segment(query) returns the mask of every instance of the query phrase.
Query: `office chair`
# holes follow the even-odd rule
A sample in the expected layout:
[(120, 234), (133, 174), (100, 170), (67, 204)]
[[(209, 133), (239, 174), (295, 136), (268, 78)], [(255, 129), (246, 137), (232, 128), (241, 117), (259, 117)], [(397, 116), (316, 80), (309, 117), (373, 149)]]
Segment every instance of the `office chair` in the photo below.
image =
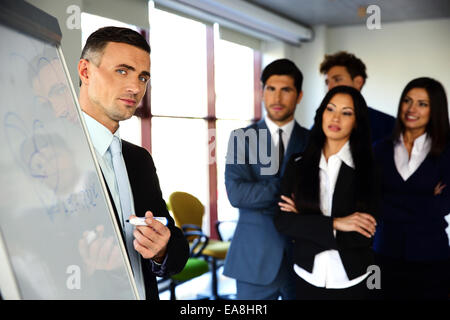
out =
[[(190, 236), (190, 232), (199, 232), (203, 233), (201, 228), (203, 216), (205, 211), (203, 204), (194, 196), (185, 192), (173, 192), (169, 198), (169, 204), (176, 223), (188, 236), (188, 240), (193, 241), (199, 237), (194, 234)], [(212, 299), (220, 299), (218, 294), (217, 261), (225, 259), (230, 243), (229, 241), (223, 241), (210, 239), (204, 247), (200, 255), (207, 257), (211, 264), (212, 282)], [(197, 253), (199, 249), (194, 248), (193, 252)]]
[(197, 230), (187, 231), (184, 235), (188, 238), (195, 237), (190, 247), (190, 254), (187, 262), (185, 266), (181, 272), (170, 277), (170, 300), (176, 300), (176, 286), (180, 284), (200, 276), (204, 274), (209, 271), (209, 266), (208, 262), (204, 259), (200, 257), (209, 241), (209, 237), (202, 232)]

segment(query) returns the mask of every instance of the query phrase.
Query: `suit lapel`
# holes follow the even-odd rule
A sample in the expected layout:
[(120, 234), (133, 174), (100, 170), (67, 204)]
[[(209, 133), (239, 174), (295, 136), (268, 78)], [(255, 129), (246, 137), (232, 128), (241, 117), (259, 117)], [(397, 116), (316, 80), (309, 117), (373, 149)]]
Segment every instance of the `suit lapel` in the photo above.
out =
[(354, 190), (354, 185), (355, 173), (353, 169), (342, 162), (341, 166), (336, 183), (334, 192), (333, 196), (332, 215), (334, 217), (340, 217), (343, 213), (348, 214), (348, 205), (355, 202), (353, 201), (354, 195), (351, 191)]
[(272, 139), (270, 131), (268, 128), (264, 119), (262, 119), (257, 123), (257, 127), (258, 133), (257, 132), (258, 140), (258, 145), (259, 143), (259, 138), (260, 140), (263, 136), (260, 135), (265, 131), (260, 131), (262, 130), (266, 130), (266, 138), (267, 156), (269, 156), (271, 155), (272, 147)]
[[(282, 165), (281, 171), (281, 175), (283, 174), (286, 166), (291, 156), (295, 153), (302, 152), (303, 150), (302, 146), (303, 146), (305, 142), (305, 138), (302, 134), (302, 130), (299, 124), (295, 121), (294, 127), (291, 134)], [(266, 130), (266, 152), (265, 156), (270, 157), (275, 147), (273, 144), (273, 140), (270, 132), (264, 119), (261, 119), (256, 125), (258, 140), (258, 156), (259, 154), (259, 141), (263, 136), (261, 130)], [(258, 161), (258, 164), (261, 165), (261, 161)], [(267, 165), (262, 165), (263, 166), (269, 166)]]
[(289, 160), (294, 153), (298, 153), (303, 151), (302, 145), (305, 143), (305, 137), (302, 137), (301, 134), (302, 131), (300, 126), (294, 119), (295, 123), (289, 141), (284, 158), (282, 166), (281, 174), (284, 174), (284, 171), (287, 164)]
[[(257, 163), (258, 171), (259, 173), (262, 167), (266, 168), (270, 166), (272, 162), (266, 163), (271, 160), (272, 151), (274, 147), (272, 139), (271, 134), (264, 119), (262, 119), (256, 124), (257, 136), (257, 148), (253, 147), (252, 150), (256, 150), (257, 154), (256, 156), (258, 160)], [(264, 145), (265, 150), (260, 150)], [(265, 146), (263, 141), (261, 139), (265, 139)]]
[(299, 126), (296, 121), (290, 137), (283, 163), (283, 167), (285, 165), (293, 153), (297, 153), (301, 151), (300, 148), (303, 141), (302, 142), (302, 137), (300, 137), (300, 126)]

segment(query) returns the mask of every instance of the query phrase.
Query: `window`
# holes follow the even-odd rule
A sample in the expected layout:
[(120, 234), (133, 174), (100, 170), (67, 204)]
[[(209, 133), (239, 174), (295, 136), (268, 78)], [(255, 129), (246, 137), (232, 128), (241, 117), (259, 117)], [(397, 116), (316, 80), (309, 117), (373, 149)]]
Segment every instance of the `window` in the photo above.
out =
[(254, 110), (253, 105), (254, 101), (253, 84), (254, 77), (253, 54), (253, 49), (217, 38), (216, 36), (215, 43), (215, 77), (216, 99), (216, 117), (222, 119), (245, 119), (250, 120), (254, 118)]
[[(204, 231), (215, 237), (214, 221), (238, 219), (238, 211), (229, 204), (224, 182), (225, 156), (230, 132), (234, 129), (246, 126), (261, 116), (259, 77), (261, 61), (254, 57), (260, 57), (258, 52), (249, 47), (219, 38), (218, 27), (157, 9), (150, 5), (149, 15), (150, 23), (151, 66), (151, 89), (146, 92), (151, 95), (150, 116), (142, 118), (135, 116), (121, 123), (120, 130), (123, 138), (133, 143), (146, 146), (151, 151), (156, 167), (164, 199), (168, 198), (173, 191), (184, 191), (194, 195), (205, 205)], [(137, 27), (113, 20), (82, 12), (82, 39), (83, 45), (90, 34), (101, 27), (111, 25), (128, 27), (140, 32)]]
[(204, 229), (209, 230), (208, 212), (209, 204), (208, 179), (208, 156), (207, 125), (205, 119), (207, 115), (207, 99), (206, 26), (201, 23), (160, 10), (154, 9), (150, 11), (150, 44), (152, 49), (151, 58), (151, 106), (152, 153), (158, 173), (163, 196), (167, 200), (171, 193), (175, 191), (182, 191), (190, 193), (197, 197), (205, 206)]
[(259, 78), (260, 69), (255, 70), (255, 51), (251, 48), (221, 39), (217, 27), (154, 8), (150, 8), (150, 42), (152, 50), (151, 58), (152, 64), (151, 119), (152, 154), (157, 168), (163, 195), (166, 200), (173, 191), (185, 191), (194, 195), (205, 205), (205, 212), (203, 230), (215, 233), (212, 222), (217, 219), (222, 220), (238, 219), (238, 212), (229, 203), (224, 183), (225, 155), (230, 132), (234, 129), (249, 125), (255, 118), (255, 98), (260, 92), (255, 93), (255, 72)]
[(218, 220), (234, 220), (238, 218), (238, 213), (237, 209), (233, 208), (229, 202), (226, 192), (224, 175), (225, 169), (225, 160), (230, 132), (235, 129), (248, 126), (254, 118), (254, 68), (253, 64), (254, 54), (252, 49), (244, 46), (220, 39), (216, 36), (215, 47), (215, 79), (216, 101), (216, 149), (217, 171), (218, 175), (217, 180), (217, 212)]
[(206, 38), (206, 26), (201, 23), (163, 11), (155, 9), (151, 11), (150, 18), (151, 27), (150, 32), (151, 55), (152, 93), (151, 97), (152, 103), (152, 116), (192, 117), (202, 118), (207, 116), (207, 101)]

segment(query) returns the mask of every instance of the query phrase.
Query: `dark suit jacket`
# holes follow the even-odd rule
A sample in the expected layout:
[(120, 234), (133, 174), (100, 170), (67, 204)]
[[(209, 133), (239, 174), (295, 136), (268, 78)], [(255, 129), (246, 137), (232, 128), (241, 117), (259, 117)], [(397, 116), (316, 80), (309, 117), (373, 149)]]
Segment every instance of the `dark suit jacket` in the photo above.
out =
[[(346, 232), (336, 231), (336, 238), (333, 233), (333, 218), (348, 216), (356, 211), (356, 183), (355, 170), (343, 163), (342, 164), (338, 176), (333, 197), (333, 204), (331, 217), (323, 215), (320, 211), (314, 212), (305, 208), (298, 208), (299, 214), (280, 211), (274, 218), (275, 224), (278, 230), (292, 238), (294, 243), (294, 263), (312, 273), (315, 255), (323, 251), (333, 249), (338, 251), (349, 279), (349, 281), (367, 272), (367, 267), (374, 263), (372, 240), (356, 232)], [(295, 193), (302, 164), (301, 154), (294, 154), (289, 161), (281, 185), (281, 193), (290, 197)], [(368, 207), (367, 213), (376, 216), (378, 196), (374, 194)], [(302, 184), (303, 189), (309, 187)]]
[[(432, 261), (450, 259), (450, 248), (447, 234), (445, 229), (448, 225), (444, 217), (450, 212), (450, 142), (440, 156), (434, 157), (429, 154), (413, 174), (405, 182), (397, 170), (394, 158), (394, 142), (390, 140), (384, 140), (375, 145), (375, 158), (381, 169), (381, 189), (383, 197), (379, 220), (374, 241), (374, 250), (381, 255), (397, 259), (403, 259), (409, 261)], [(438, 196), (434, 196), (434, 188), (440, 182), (446, 186)]]
[[(283, 260), (283, 254), (292, 250), (287, 238), (276, 230), (273, 223), (273, 216), (279, 211), (278, 206), (281, 178), (275, 174), (269, 175), (264, 172), (262, 168), (270, 168), (273, 163), (264, 163), (261, 159), (261, 154), (271, 153), (272, 147), (272, 139), (264, 119), (243, 129), (242, 133), (254, 134), (255, 139), (246, 139), (244, 135), (237, 134), (238, 130), (233, 131), (230, 136), (227, 154), (227, 162), (225, 170), (225, 182), (228, 198), (233, 207), (239, 208), (239, 219), (230, 248), (227, 254), (224, 270), (225, 275), (238, 280), (260, 285), (266, 285), (272, 282), (277, 275)], [(295, 123), (286, 151), (281, 170), (282, 174), (290, 156), (303, 150), (307, 142), (308, 134), (307, 130)], [(250, 160), (252, 157), (258, 160), (254, 163)], [(277, 173), (278, 166), (276, 166), (274, 173)], [(265, 143), (266, 150), (261, 149)]]
[[(181, 230), (175, 226), (174, 221), (171, 217), (167, 209), (165, 201), (163, 200), (155, 167), (151, 155), (143, 148), (122, 140), (122, 151), (133, 195), (136, 216), (145, 217), (145, 212), (149, 210), (156, 216), (166, 217), (168, 220), (168, 227), (171, 233), (167, 250), (167, 257), (161, 267), (156, 267), (151, 260), (141, 258), (145, 286), (146, 296), (147, 300), (159, 300), (156, 278), (156, 276), (165, 277), (178, 273), (183, 269), (189, 256), (189, 245)], [(112, 200), (116, 219), (118, 219), (117, 212)]]
[(368, 106), (371, 134), (372, 143), (376, 142), (387, 137), (391, 136), (394, 128), (395, 122), (395, 118), (385, 113), (379, 111)]

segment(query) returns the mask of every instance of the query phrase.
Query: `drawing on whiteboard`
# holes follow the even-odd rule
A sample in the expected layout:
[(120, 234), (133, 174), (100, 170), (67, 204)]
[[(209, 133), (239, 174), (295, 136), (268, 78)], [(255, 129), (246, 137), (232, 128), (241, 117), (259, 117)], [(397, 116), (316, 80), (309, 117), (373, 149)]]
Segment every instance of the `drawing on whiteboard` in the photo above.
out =
[(69, 91), (61, 63), (54, 49), (48, 47), (40, 54), (31, 60), (30, 65), (30, 72), (29, 72), (32, 86), (36, 101), (41, 105), (45, 105), (52, 109), (57, 118), (65, 118), (72, 122), (78, 122), (78, 116), (75, 108), (72, 107), (73, 105), (72, 97)]
[[(73, 102), (71, 93), (67, 83), (61, 62), (58, 57), (56, 52), (51, 46), (45, 46), (44, 50), (40, 52), (29, 60), (20, 53), (15, 52), (9, 53), (9, 63), (16, 72), (9, 79), (12, 85), (16, 87), (18, 81), (22, 81), (20, 77), (16, 79), (16, 75), (26, 74), (30, 86), (34, 95), (33, 100), (35, 107), (46, 109), (53, 112), (56, 118), (66, 119), (73, 123), (78, 123), (78, 116), (75, 108), (73, 108)], [(19, 85), (23, 86), (23, 82)]]
[(35, 192), (46, 208), (50, 218), (59, 213), (72, 214), (82, 210), (93, 208), (97, 205), (97, 199), (101, 196), (93, 177), (83, 183), (84, 187), (73, 192), (73, 185), (82, 178), (79, 174), (71, 152), (61, 135), (47, 133), (43, 122), (35, 119), (29, 130), (23, 120), (17, 113), (9, 112), (5, 115), (3, 123), (9, 149), (17, 163), (26, 175), (32, 179)]

